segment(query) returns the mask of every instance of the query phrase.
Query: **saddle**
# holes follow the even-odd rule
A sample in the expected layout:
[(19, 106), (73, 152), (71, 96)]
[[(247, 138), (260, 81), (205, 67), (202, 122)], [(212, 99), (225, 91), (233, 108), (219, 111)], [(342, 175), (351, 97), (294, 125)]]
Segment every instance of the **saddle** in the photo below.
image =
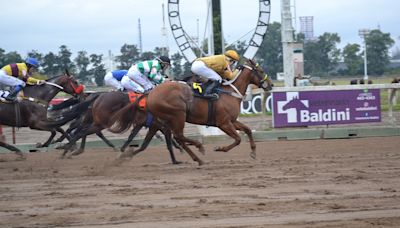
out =
[[(217, 100), (219, 96), (220, 91), (214, 83), (218, 83), (210, 80), (204, 82), (203, 80), (201, 81), (189, 81), (187, 82), (193, 90), (194, 96), (209, 100)], [(217, 94), (213, 96), (211, 94)]]

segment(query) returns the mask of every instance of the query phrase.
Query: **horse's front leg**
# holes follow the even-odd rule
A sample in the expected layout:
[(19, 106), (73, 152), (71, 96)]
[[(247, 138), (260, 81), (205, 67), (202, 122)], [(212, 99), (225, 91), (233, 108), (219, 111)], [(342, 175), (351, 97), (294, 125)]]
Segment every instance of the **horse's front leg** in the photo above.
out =
[(245, 132), (246, 135), (248, 136), (251, 148), (252, 152), (251, 150), (250, 156), (254, 159), (256, 159), (256, 145), (254, 141), (251, 129), (242, 123), (238, 121), (234, 121), (233, 124), (235, 126), (236, 130), (239, 130)]
[(234, 142), (231, 144), (227, 146), (221, 147), (217, 147), (213, 150), (218, 151), (226, 152), (230, 150), (241, 143), (241, 139), (240, 135), (236, 132), (236, 129), (232, 122), (227, 122), (223, 124), (218, 126), (221, 130), (234, 139)]
[(48, 147), (52, 141), (56, 134), (56, 131), (54, 130), (50, 130), (51, 134), (47, 141), (44, 143), (43, 144), (39, 143), (36, 144), (36, 148)]

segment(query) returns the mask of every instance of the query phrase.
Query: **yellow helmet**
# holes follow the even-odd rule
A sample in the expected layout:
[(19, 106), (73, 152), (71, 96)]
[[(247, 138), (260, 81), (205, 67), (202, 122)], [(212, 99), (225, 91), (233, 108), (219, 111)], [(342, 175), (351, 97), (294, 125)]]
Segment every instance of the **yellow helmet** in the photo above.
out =
[(233, 50), (228, 50), (223, 54), (226, 56), (236, 61), (239, 61), (240, 59), (240, 58), (237, 52)]

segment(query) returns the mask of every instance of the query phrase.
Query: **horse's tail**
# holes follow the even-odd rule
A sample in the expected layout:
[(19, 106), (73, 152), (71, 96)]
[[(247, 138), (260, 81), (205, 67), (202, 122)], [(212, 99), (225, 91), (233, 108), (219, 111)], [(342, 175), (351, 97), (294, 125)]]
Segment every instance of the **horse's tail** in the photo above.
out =
[(137, 110), (135, 103), (134, 104), (130, 103), (124, 107), (111, 116), (110, 121), (110, 123), (114, 123), (107, 129), (110, 131), (114, 133), (120, 133), (124, 132), (129, 129), (132, 125), (133, 124), (133, 120), (135, 117)]
[(52, 121), (48, 121), (45, 125), (49, 128), (59, 127), (81, 116), (84, 112), (88, 111), (89, 108), (92, 103), (96, 100), (98, 96), (96, 96), (91, 99), (87, 100), (86, 100), (71, 107), (71, 109), (62, 112), (60, 117), (56, 119), (58, 120)]

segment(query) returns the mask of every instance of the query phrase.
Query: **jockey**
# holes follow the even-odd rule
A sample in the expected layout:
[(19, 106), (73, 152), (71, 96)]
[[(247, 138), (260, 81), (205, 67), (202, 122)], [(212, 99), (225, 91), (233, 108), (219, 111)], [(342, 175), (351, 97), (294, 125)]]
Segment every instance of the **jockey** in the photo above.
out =
[(122, 78), (128, 73), (128, 70), (115, 70), (111, 72), (109, 72), (107, 73), (104, 78), (105, 85), (107, 85), (115, 88), (120, 91), (123, 91), (124, 89), (124, 88), (121, 83)]
[(232, 67), (234, 64), (240, 60), (240, 58), (237, 52), (233, 50), (228, 50), (222, 55), (217, 55), (206, 57), (202, 57), (197, 59), (193, 62), (191, 67), (191, 71), (195, 74), (205, 77), (210, 80), (206, 82), (206, 88), (203, 95), (204, 97), (214, 99), (218, 99), (219, 97), (217, 93), (215, 93), (215, 89), (219, 87), (222, 81), (222, 78), (230, 80), (233, 76)]
[(154, 88), (155, 84), (162, 84), (165, 80), (165, 70), (171, 65), (169, 57), (165, 56), (160, 56), (153, 60), (144, 61), (136, 64), (132, 65), (128, 71), (127, 75), (122, 78), (121, 83), (124, 88), (130, 91), (133, 91), (139, 93), (145, 93), (149, 91)]
[(14, 63), (7, 65), (0, 69), (0, 83), (13, 87), (12, 91), (5, 99), (9, 101), (15, 101), (17, 95), (22, 88), (26, 86), (26, 83), (31, 84), (43, 84), (45, 81), (31, 77), (33, 71), (39, 67), (39, 61), (35, 58), (29, 57), (22, 63)]

